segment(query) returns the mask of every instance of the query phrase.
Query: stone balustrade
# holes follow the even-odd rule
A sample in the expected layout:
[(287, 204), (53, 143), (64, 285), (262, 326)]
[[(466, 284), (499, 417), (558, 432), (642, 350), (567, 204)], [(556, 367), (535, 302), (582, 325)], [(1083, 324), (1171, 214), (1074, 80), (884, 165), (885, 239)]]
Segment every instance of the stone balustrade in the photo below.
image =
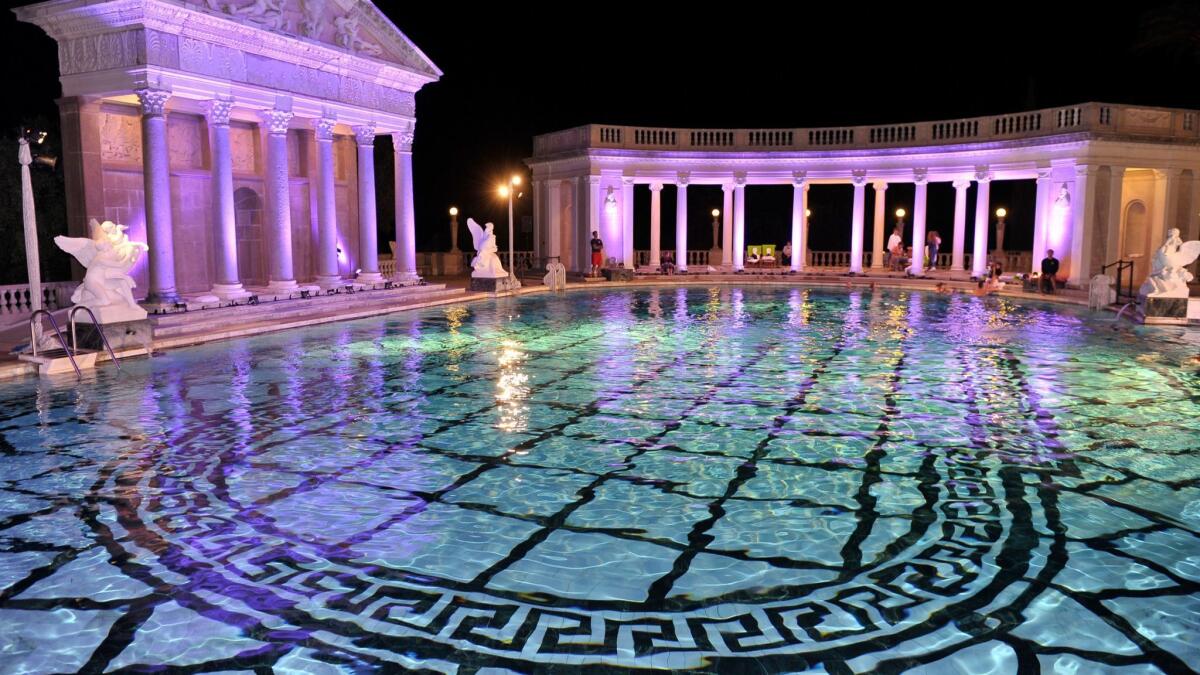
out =
[(1096, 135), (1157, 137), (1167, 139), (1200, 139), (1195, 111), (1155, 107), (1093, 103), (1010, 114), (915, 123), (823, 128), (769, 129), (702, 129), (599, 125), (587, 125), (538, 136), (534, 140), (534, 157), (540, 157), (590, 148), (728, 151), (862, 149), (895, 148), (1016, 140), (1054, 135), (1082, 133)]

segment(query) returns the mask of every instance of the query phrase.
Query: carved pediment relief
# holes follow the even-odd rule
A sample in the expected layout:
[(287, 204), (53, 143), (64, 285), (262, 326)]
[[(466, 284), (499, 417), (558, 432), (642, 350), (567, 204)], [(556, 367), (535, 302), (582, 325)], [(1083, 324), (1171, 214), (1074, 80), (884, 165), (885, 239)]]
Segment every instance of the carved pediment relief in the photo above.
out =
[(234, 19), (269, 31), (305, 38), (341, 48), (357, 55), (379, 59), (437, 77), (441, 75), (440, 70), (408, 40), (370, 0), (183, 0), (185, 4)]

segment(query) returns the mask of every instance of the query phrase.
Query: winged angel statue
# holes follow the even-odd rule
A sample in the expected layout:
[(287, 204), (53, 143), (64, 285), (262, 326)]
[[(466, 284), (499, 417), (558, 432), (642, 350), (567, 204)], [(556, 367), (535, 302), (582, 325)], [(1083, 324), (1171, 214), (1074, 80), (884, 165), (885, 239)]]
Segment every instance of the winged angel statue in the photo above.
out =
[(1188, 284), (1194, 277), (1186, 268), (1200, 256), (1200, 241), (1183, 242), (1180, 236), (1180, 229), (1173, 228), (1168, 231), (1167, 241), (1153, 254), (1151, 273), (1140, 289), (1140, 295), (1152, 297), (1188, 297)]
[(472, 236), (474, 247), (477, 253), (471, 264), (473, 269), (472, 277), (481, 278), (500, 278), (507, 277), (508, 273), (503, 268), (497, 252), (497, 246), (493, 223), (489, 222), (482, 228), (473, 218), (468, 218), (468, 226)]
[(102, 323), (106, 322), (104, 314), (110, 314), (117, 320), (145, 318), (147, 312), (138, 305), (131, 290), (137, 286), (128, 273), (148, 249), (144, 243), (130, 241), (125, 233), (126, 227), (107, 221), (102, 224), (93, 219), (90, 223), (92, 238), (57, 236), (54, 240), (58, 247), (74, 256), (87, 270), (81, 283), (72, 296), (73, 303), (91, 308)]

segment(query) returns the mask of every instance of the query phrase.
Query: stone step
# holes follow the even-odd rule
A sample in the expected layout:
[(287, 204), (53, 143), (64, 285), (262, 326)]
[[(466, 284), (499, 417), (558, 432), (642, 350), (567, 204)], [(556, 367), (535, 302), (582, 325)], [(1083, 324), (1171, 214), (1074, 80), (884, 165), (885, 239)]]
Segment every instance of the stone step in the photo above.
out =
[(401, 310), (406, 306), (444, 300), (467, 295), (463, 289), (442, 289), (401, 296), (387, 296), (332, 305), (317, 306), (301, 304), (284, 308), (271, 306), (279, 303), (257, 306), (258, 312), (251, 314), (225, 315), (221, 310), (209, 310), (187, 313), (196, 315), (189, 320), (155, 325), (154, 336), (156, 341), (164, 339), (213, 332), (228, 332), (266, 325), (278, 325), (309, 320), (316, 322), (358, 314), (382, 313), (389, 310)]
[(266, 311), (284, 313), (293, 310), (308, 312), (324, 311), (328, 308), (337, 308), (366, 303), (389, 303), (406, 302), (413, 298), (418, 298), (430, 293), (442, 292), (446, 288), (444, 284), (433, 284), (424, 286), (414, 286), (383, 290), (362, 291), (352, 294), (322, 295), (304, 299), (283, 300), (262, 302), (258, 305), (241, 304), (234, 306), (212, 308), (162, 314), (152, 314), (150, 318), (155, 328), (206, 320), (215, 315), (223, 317), (251, 317), (260, 316)]

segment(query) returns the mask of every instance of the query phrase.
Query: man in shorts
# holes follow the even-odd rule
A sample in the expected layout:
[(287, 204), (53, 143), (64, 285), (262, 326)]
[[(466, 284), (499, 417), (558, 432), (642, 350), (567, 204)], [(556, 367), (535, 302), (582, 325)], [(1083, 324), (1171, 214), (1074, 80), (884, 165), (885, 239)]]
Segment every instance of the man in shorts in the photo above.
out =
[(598, 236), (598, 232), (593, 230), (591, 242), (591, 276), (596, 277), (600, 276), (600, 271), (603, 265), (603, 242)]

